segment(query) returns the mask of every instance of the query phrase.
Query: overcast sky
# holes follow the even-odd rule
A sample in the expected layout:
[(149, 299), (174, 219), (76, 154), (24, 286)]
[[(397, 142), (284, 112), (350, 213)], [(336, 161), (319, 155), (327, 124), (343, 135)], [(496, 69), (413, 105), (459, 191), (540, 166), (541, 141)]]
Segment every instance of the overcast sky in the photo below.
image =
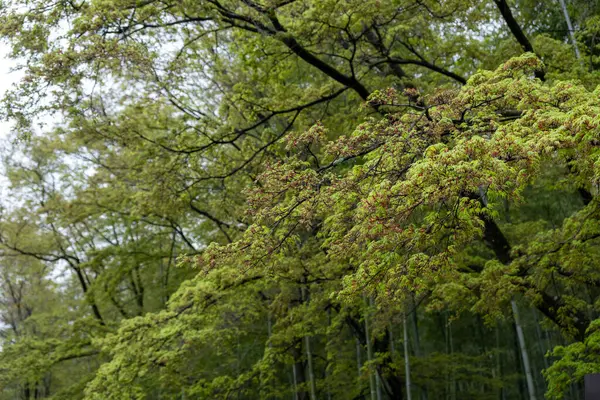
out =
[[(5, 44), (0, 42), (0, 98), (4, 96), (5, 91), (13, 84), (16, 79), (15, 74), (10, 74), (9, 71), (14, 64), (12, 61), (5, 59), (8, 52), (8, 46)], [(8, 123), (0, 120), (0, 139), (3, 139), (7, 137), (10, 127)]]
[[(9, 46), (1, 42), (0, 43), (0, 100), (4, 95), (4, 94), (16, 80), (16, 74), (10, 72), (11, 67), (15, 65), (13, 61), (6, 58), (9, 51)], [(4, 170), (0, 164), (0, 203), (3, 207), (12, 202), (7, 190), (9, 183), (4, 173)], [(4, 152), (10, 143), (6, 142), (9, 140), (10, 127), (9, 123), (0, 119), (0, 152)]]

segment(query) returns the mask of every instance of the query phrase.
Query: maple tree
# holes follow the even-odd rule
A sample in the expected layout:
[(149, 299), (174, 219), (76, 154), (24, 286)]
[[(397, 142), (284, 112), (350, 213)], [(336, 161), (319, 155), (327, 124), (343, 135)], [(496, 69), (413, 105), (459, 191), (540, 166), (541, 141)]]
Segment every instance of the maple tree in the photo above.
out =
[(490, 398), (579, 398), (582, 376), (600, 368), (595, 352), (599, 289), (598, 168), (598, 2), (572, 1), (567, 11), (577, 32), (569, 32), (562, 8), (532, 1), (396, 0), (392, 1), (268, 0), (144, 1), (112, 0), (40, 2), (2, 2), (0, 32), (20, 66), (22, 79), (5, 95), (2, 113), (13, 122), (15, 140), (4, 153), (5, 175), (11, 185), (0, 217), (0, 316), (3, 321), (0, 380), (1, 398), (52, 399), (316, 398)]

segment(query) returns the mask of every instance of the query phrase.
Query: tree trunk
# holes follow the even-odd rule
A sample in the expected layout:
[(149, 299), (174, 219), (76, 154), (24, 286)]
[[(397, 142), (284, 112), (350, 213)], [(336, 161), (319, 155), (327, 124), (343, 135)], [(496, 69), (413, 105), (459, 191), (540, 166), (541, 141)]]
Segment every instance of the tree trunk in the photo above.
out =
[(302, 361), (302, 355), (301, 346), (293, 348), (292, 352), (295, 362), (293, 366), (294, 379), (296, 398), (296, 400), (308, 400), (308, 393), (303, 389), (298, 388), (305, 383), (306, 379), (304, 368), (304, 364)]
[[(307, 360), (308, 373), (309, 377), (310, 397), (311, 400), (317, 400), (316, 393), (315, 377), (314, 375), (313, 362), (310, 344), (310, 338), (308, 335), (304, 337), (304, 343)], [(308, 296), (306, 287), (303, 285), (301, 289), (302, 303), (308, 302)]]
[(582, 65), (583, 65), (577, 42), (574, 34), (574, 30), (572, 25), (568, 11), (564, 0), (559, 0), (567, 25), (569, 31), (569, 35), (575, 52), (576, 57), (580, 63)]
[(518, 307), (514, 298), (511, 302), (515, 324), (523, 365), (524, 370), (526, 378), (529, 400), (536, 400), (535, 389), (529, 358), (526, 346), (523, 332), (519, 316)]
[[(411, 295), (411, 305), (413, 310), (411, 314), (412, 314), (412, 322), (414, 342), (414, 347), (413, 351), (415, 356), (419, 358), (423, 356), (421, 348), (420, 337), (418, 323), (418, 307), (416, 303), (413, 295)], [(427, 387), (419, 387), (421, 400), (428, 400)]]
[[(368, 321), (368, 310), (366, 310), (364, 318), (364, 325), (365, 335), (367, 354), (367, 360), (370, 364), (373, 358), (371, 340), (370, 335), (370, 331)], [(376, 381), (373, 373), (369, 365), (369, 378), (370, 394), (371, 400), (377, 400), (376, 385)]]
[[(402, 381), (401, 376), (392, 371), (388, 364), (385, 362), (377, 366), (377, 372), (381, 378), (382, 385), (386, 392), (387, 396), (391, 399), (403, 399), (403, 394), (404, 382)], [(351, 330), (351, 331), (360, 344), (366, 346), (367, 343), (363, 324), (361, 324), (358, 317), (348, 316), (344, 319)], [(387, 353), (389, 350), (389, 333), (386, 329), (385, 335), (381, 338), (375, 338), (372, 342), (372, 347), (376, 352), (383, 353)]]
[(411, 387), (410, 366), (410, 362), (408, 340), (408, 331), (407, 327), (406, 312), (403, 319), (403, 335), (404, 347), (405, 369), (405, 375), (406, 395), (407, 400), (412, 400), (411, 393)]

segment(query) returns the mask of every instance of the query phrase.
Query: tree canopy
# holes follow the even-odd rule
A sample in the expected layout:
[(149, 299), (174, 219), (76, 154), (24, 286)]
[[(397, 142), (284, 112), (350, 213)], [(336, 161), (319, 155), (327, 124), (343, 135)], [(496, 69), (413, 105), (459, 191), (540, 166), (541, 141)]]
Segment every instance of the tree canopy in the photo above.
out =
[(0, 224), (0, 399), (421, 399), (580, 399), (584, 374), (599, 372), (600, 252), (600, 42), (600, 1), (462, 0), (58, 0), (54, 2), (5, 0), (0, 3), (0, 34), (18, 69), (19, 81), (5, 94), (0, 111), (13, 127), (2, 153), (4, 182)]

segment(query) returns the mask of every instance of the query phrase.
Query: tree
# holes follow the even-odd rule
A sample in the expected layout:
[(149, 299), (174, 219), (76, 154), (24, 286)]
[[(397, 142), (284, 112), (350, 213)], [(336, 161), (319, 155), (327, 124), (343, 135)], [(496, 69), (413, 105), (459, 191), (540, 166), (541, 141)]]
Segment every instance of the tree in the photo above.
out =
[[(531, 2), (397, 1), (259, 1), (143, 2), (98, 0), (89, 2), (9, 2), (2, 8), (0, 31), (22, 63), (24, 78), (5, 98), (3, 112), (14, 121), (22, 142), (6, 158), (16, 204), (9, 205), (0, 222), (3, 253), (21, 265), (40, 264), (52, 276), (66, 268), (65, 280), (43, 283), (72, 300), (67, 310), (51, 306), (60, 316), (47, 341), (30, 331), (1, 353), (10, 367), (11, 387), (39, 387), (47, 376), (61, 377), (41, 393), (21, 392), (22, 397), (153, 398), (359, 398), (370, 393), (385, 398), (405, 397), (405, 371), (410, 367), (413, 396), (461, 398), (525, 397), (518, 342), (509, 321), (511, 299), (518, 301), (522, 315), (544, 316), (546, 326), (524, 323), (522, 328), (546, 337), (548, 350), (563, 340), (583, 340), (596, 312), (596, 121), (594, 4), (570, 11), (579, 35), (584, 65), (573, 70), (575, 56), (564, 37), (562, 13)], [(543, 350), (529, 345), (533, 372), (530, 380), (540, 393)], [(399, 339), (401, 316), (406, 316), (414, 345)], [(20, 381), (17, 377), (36, 360), (35, 378)], [(556, 378), (548, 369), (556, 394), (571, 383)], [(44, 320), (44, 310), (36, 308), (24, 321)], [(445, 378), (441, 383), (432, 378), (432, 365), (437, 365)], [(25, 268), (26, 281), (35, 280), (36, 273)], [(56, 122), (51, 128), (42, 124), (51, 115)], [(496, 333), (497, 340), (486, 339), (485, 331)]]

